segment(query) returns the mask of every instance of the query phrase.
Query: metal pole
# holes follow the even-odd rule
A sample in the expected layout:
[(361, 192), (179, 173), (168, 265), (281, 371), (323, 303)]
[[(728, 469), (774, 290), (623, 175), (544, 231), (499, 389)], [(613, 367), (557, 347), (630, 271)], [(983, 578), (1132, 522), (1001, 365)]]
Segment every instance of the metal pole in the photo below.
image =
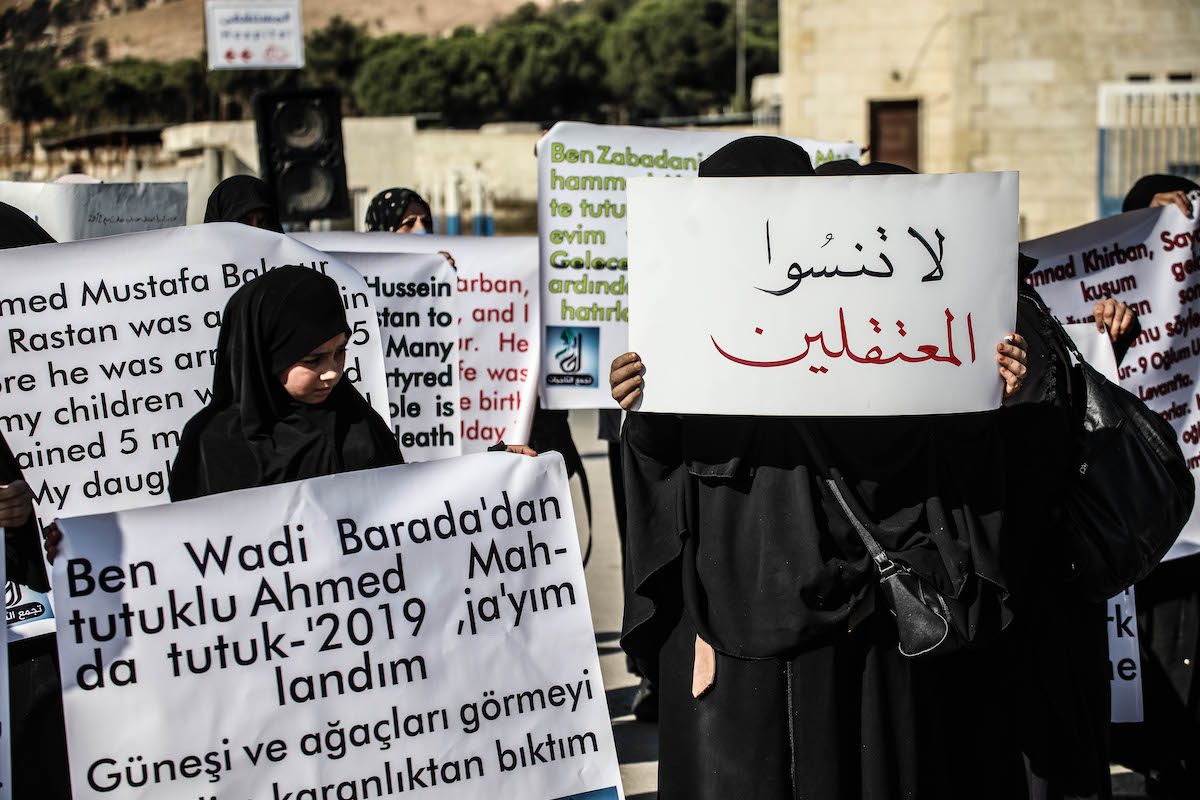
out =
[(748, 110), (746, 83), (745, 35), (746, 27), (746, 0), (736, 0), (735, 6), (736, 22), (736, 67), (735, 112), (743, 112)]

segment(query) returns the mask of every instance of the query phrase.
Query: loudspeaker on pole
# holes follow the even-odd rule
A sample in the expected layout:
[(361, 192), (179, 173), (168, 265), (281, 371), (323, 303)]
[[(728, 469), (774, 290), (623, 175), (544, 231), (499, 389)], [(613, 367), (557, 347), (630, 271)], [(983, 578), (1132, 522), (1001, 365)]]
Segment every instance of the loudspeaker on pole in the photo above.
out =
[(285, 222), (304, 222), (316, 219), (344, 219), (352, 215), (351, 200), (348, 190), (343, 145), (340, 92), (334, 88), (286, 89), (261, 92), (254, 99), (261, 177), (275, 191), (281, 220)]

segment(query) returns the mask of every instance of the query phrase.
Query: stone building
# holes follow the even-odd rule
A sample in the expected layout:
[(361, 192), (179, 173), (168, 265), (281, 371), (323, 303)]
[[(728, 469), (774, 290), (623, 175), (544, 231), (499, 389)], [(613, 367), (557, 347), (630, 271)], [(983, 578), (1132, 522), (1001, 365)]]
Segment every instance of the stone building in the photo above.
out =
[(907, 162), (924, 172), (1020, 170), (1022, 235), (1027, 238), (1082, 224), (1111, 211), (1132, 180), (1144, 172), (1168, 170), (1195, 176), (1200, 170), (1200, 4), (1197, 0), (1079, 0), (1052, 4), (1039, 0), (912, 0), (884, 3), (861, 0), (780, 0), (780, 55), (783, 84), (782, 130), (788, 134), (861, 141), (880, 160)]

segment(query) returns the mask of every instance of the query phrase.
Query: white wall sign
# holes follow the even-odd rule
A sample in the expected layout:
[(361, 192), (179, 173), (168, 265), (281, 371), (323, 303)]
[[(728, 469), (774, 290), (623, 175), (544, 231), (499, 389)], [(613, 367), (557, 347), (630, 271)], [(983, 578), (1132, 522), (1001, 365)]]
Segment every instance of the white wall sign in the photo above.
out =
[[(626, 182), (633, 177), (695, 177), (702, 159), (719, 148), (747, 134), (743, 132), (705, 132), (559, 122), (538, 144), (538, 199), (543, 350), (541, 396), (548, 408), (615, 408), (606, 380), (611, 360), (627, 350), (627, 327), (630, 304), (626, 220)], [(858, 159), (862, 152), (857, 144), (792, 138), (808, 152), (814, 165), (840, 159)], [(710, 224), (719, 225), (716, 208), (708, 209)]]
[(509, 444), (526, 443), (536, 402), (540, 344), (536, 237), (462, 237), (376, 233), (335, 232), (296, 234), (295, 238), (320, 250), (334, 252), (431, 253), (450, 252), (456, 261), (458, 278), (460, 399), (463, 452), (479, 452), (502, 439)]
[(187, 206), (187, 183), (105, 183), (83, 184), (33, 183), (0, 181), (0, 201), (17, 207), (35, 220), (57, 241), (62, 242), (181, 226), (186, 224)]
[(234, 69), (299, 69), (305, 65), (304, 43), (300, 0), (205, 0), (206, 38), (209, 70)]
[[(1130, 588), (1108, 601), (1107, 612), (1108, 647), (1109, 651), (1111, 721), (1123, 723), (1139, 722), (1143, 721), (1143, 709), (1140, 656), (1134, 588)], [(1118, 368), (1111, 342), (1106, 333), (1098, 330), (1094, 323), (1077, 323), (1063, 326), (1087, 362), (1114, 383), (1118, 380)]]
[[(1054, 315), (1065, 323), (1091, 321), (1096, 302), (1112, 297), (1127, 303), (1137, 312), (1143, 329), (1119, 368), (1120, 383), (1173, 425), (1194, 476), (1200, 475), (1200, 291), (1200, 210), (1189, 219), (1173, 206), (1134, 211), (1021, 244), (1021, 252), (1040, 260), (1029, 279)], [(1200, 552), (1200, 510), (1195, 511), (1166, 559)]]
[(407, 463), (461, 455), (462, 451), (459, 402), (458, 309), (455, 299), (457, 274), (439, 254), (351, 253), (330, 253), (361, 273), (373, 294), (378, 316), (390, 410), (390, 424)]
[(591, 797), (620, 800), (620, 779), (563, 463), (557, 453), (538, 458), (490, 453), (443, 461), (348, 473), (134, 511), (63, 520), (65, 545), (52, 574), (63, 615), (58, 638), (73, 787), (75, 797), (271, 800), (389, 796), (470, 799)]
[[(1016, 284), (1017, 176), (1013, 173), (953, 175), (899, 175), (838, 178), (630, 179), (629, 255), (642, 265), (632, 282), (629, 348), (642, 356), (647, 371), (642, 411), (707, 414), (809, 415), (894, 415), (977, 411), (998, 407), (1002, 385), (997, 373), (995, 346), (1014, 325)], [(721, 224), (713, 225), (712, 209), (721, 207)]]

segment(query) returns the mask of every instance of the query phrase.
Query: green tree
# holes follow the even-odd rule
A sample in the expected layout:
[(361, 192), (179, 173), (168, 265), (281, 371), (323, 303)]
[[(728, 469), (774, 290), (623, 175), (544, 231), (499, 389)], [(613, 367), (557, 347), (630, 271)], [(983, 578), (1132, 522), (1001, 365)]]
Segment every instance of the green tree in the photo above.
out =
[(608, 82), (619, 104), (635, 119), (663, 115), (691, 115), (721, 108), (733, 94), (735, 50), (731, 27), (732, 8), (728, 2), (684, 0), (642, 0), (609, 27), (602, 51), (608, 66)]
[(503, 93), (502, 113), (509, 118), (532, 120), (548, 120), (566, 117), (594, 118), (605, 98), (605, 64), (600, 53), (607, 27), (600, 18), (584, 13), (566, 21), (562, 17), (546, 14), (536, 15), (536, 7), (527, 4), (488, 33), (496, 73)]
[(306, 38), (306, 78), (308, 82), (320, 86), (334, 86), (342, 90), (346, 113), (353, 113), (357, 110), (354, 103), (353, 84), (365, 60), (369, 38), (365, 26), (355, 25), (340, 16), (334, 16), (324, 28), (313, 31)]
[(353, 93), (360, 108), (369, 115), (410, 114), (420, 112), (444, 112), (449, 86), (443, 57), (445, 53), (434, 41), (422, 36), (393, 36), (373, 49), (365, 61), (353, 86)]
[(31, 130), (33, 122), (48, 117), (53, 110), (42, 79), (55, 66), (57, 54), (54, 48), (46, 43), (46, 29), (50, 22), (50, 6), (48, 0), (36, 0), (24, 9), (9, 7), (0, 17), (0, 100), (11, 116), (21, 124), (21, 150), (24, 155), (32, 151)]

